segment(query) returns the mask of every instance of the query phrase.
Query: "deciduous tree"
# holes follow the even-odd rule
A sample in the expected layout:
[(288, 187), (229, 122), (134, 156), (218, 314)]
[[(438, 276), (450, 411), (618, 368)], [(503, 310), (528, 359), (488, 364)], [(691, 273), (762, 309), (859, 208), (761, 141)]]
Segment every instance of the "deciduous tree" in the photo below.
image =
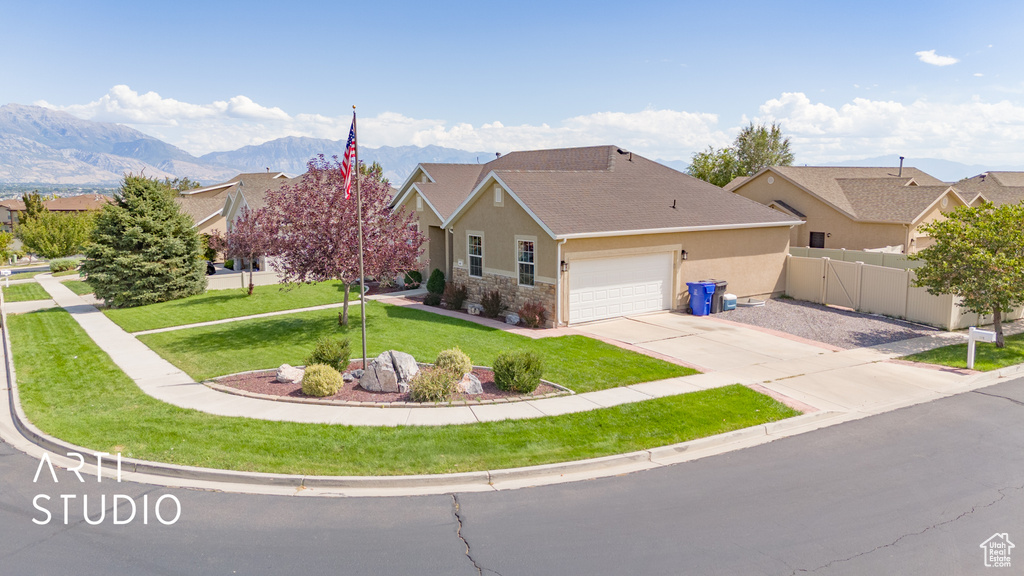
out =
[(739, 173), (739, 165), (734, 150), (730, 148), (716, 149), (710, 146), (706, 151), (694, 154), (686, 173), (690, 175), (720, 187), (724, 186), (734, 178)]
[(794, 156), (790, 148), (790, 139), (784, 136), (780, 126), (774, 123), (770, 125), (761, 124), (757, 125), (751, 123), (742, 129), (730, 147), (718, 149), (709, 146), (707, 150), (693, 154), (686, 173), (719, 186), (723, 186), (736, 177), (753, 175), (765, 167), (774, 165), (787, 166), (793, 164)]
[(978, 314), (992, 314), (998, 347), (1003, 348), (1002, 312), (1011, 310), (1024, 303), (1024, 202), (1018, 204), (998, 206), (987, 204), (977, 207), (961, 207), (947, 214), (947, 219), (926, 224), (920, 228), (935, 240), (933, 245), (911, 256), (911, 260), (923, 261), (924, 265), (916, 270), (916, 284), (927, 288), (930, 294), (952, 294), (959, 297), (966, 308)]
[(205, 264), (201, 257), (199, 236), (192, 227), (192, 219), (180, 212), (167, 188), (156, 180), (140, 176), (128, 175), (114, 197), (114, 202), (105, 206), (96, 217), (96, 227), (81, 268), (97, 296), (113, 307), (128, 307), (175, 299), (204, 292), (206, 285)]
[[(226, 238), (228, 253), (235, 258), (248, 261), (249, 265), (249, 276), (248, 295), (252, 295), (254, 287), (253, 280), (253, 261), (258, 258), (271, 252), (275, 241), (275, 230), (268, 211), (264, 208), (251, 212), (246, 206), (234, 222)], [(211, 248), (216, 241), (211, 237)]]
[(65, 257), (80, 253), (87, 244), (94, 227), (95, 215), (91, 213), (64, 213), (44, 211), (33, 217), (23, 220), (16, 229), (17, 234), (27, 249), (41, 257), (49, 259)]
[[(272, 220), (277, 230), (275, 252), (285, 282), (307, 282), (337, 279), (343, 283), (345, 292), (341, 323), (347, 324), (348, 288), (359, 279), (357, 197), (354, 183), (351, 198), (345, 199), (344, 183), (340, 175), (340, 164), (335, 156), (331, 161), (321, 155), (308, 162), (308, 170), (298, 182), (267, 192), (267, 205), (272, 207)], [(415, 267), (424, 238), (415, 228), (412, 215), (390, 209), (391, 191), (379, 168), (361, 169), (360, 185), (363, 206), (364, 268), (366, 275), (380, 279)]]

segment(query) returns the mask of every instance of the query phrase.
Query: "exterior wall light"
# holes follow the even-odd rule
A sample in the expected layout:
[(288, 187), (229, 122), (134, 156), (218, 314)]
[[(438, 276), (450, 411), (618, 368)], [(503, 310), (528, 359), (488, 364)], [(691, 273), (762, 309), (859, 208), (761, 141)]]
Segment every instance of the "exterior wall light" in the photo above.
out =
[(682, 261), (686, 261), (688, 258), (688, 254), (686, 250), (684, 249), (682, 250), (681, 251), (681, 259)]
[(568, 272), (569, 268), (568, 262), (564, 261), (564, 260), (560, 262), (560, 268), (561, 272)]

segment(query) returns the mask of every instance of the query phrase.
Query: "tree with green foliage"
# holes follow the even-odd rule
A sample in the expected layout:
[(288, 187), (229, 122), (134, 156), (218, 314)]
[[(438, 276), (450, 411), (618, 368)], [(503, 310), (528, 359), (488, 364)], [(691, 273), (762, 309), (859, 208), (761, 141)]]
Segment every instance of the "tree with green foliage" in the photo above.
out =
[(720, 187), (723, 187), (735, 177), (739, 171), (739, 167), (735, 152), (730, 148), (716, 149), (710, 146), (703, 152), (695, 153), (687, 170), (690, 175)]
[(14, 234), (9, 232), (0, 232), (0, 260), (6, 263), (16, 256), (16, 252), (13, 248)]
[(716, 149), (709, 146), (706, 151), (694, 153), (686, 171), (690, 175), (721, 187), (739, 176), (751, 176), (767, 166), (791, 166), (795, 158), (790, 148), (790, 140), (782, 134), (781, 127), (774, 122), (770, 125), (760, 124), (756, 125), (752, 123), (742, 129), (730, 147)]
[(733, 144), (741, 175), (751, 176), (767, 166), (790, 166), (793, 162), (794, 156), (790, 149), (790, 139), (783, 136), (781, 127), (773, 122), (769, 127), (763, 124), (755, 125), (751, 122), (747, 127), (743, 128), (737, 136)]
[(165, 186), (157, 180), (129, 174), (114, 196), (114, 202), (104, 207), (97, 217), (91, 243), (86, 249), (82, 270), (97, 296), (113, 307), (130, 307), (181, 298), (203, 292), (206, 286), (205, 263), (202, 258), (201, 243), (189, 217), (181, 213)]
[(26, 208), (19, 216), (19, 224), (40, 216), (48, 212), (40, 195), (37, 190), (30, 193), (23, 194), (22, 199)]
[(976, 207), (961, 207), (947, 214), (947, 219), (924, 224), (920, 229), (935, 241), (933, 245), (909, 257), (910, 260), (923, 261), (925, 265), (916, 269), (915, 285), (927, 288), (930, 295), (952, 294), (960, 298), (964, 307), (978, 314), (992, 314), (997, 348), (1004, 348), (1002, 312), (1011, 310), (1024, 303), (1024, 206), (1022, 202), (995, 207), (991, 203)]
[(187, 177), (175, 178), (165, 177), (162, 183), (165, 187), (178, 193), (185, 192), (191, 190), (197, 189), (203, 186), (197, 181), (192, 180)]
[(91, 233), (95, 226), (95, 213), (64, 213), (47, 211), (22, 221), (16, 230), (18, 236), (29, 251), (43, 258), (50, 259), (65, 257), (81, 253), (90, 240)]

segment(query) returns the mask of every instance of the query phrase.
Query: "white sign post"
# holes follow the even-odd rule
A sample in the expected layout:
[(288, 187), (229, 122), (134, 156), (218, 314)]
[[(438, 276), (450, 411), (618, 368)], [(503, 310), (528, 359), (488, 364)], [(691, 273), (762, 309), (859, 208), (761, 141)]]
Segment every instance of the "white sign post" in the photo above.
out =
[(975, 346), (977, 341), (993, 343), (996, 342), (996, 333), (993, 331), (979, 329), (975, 327), (970, 327), (968, 337), (967, 368), (974, 369), (975, 353)]
[(7, 269), (3, 269), (5, 270), (0, 270), (0, 276), (3, 276), (5, 281), (5, 286), (9, 288), (9, 282), (11, 274), (11, 270)]

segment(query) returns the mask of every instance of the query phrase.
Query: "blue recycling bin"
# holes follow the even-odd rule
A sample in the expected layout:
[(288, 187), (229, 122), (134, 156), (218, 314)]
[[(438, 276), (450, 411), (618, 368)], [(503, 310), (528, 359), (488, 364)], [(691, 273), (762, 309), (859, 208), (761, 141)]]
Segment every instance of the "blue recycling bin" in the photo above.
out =
[(716, 282), (705, 282), (686, 282), (689, 290), (691, 314), (699, 316), (709, 315), (713, 297), (716, 286)]

